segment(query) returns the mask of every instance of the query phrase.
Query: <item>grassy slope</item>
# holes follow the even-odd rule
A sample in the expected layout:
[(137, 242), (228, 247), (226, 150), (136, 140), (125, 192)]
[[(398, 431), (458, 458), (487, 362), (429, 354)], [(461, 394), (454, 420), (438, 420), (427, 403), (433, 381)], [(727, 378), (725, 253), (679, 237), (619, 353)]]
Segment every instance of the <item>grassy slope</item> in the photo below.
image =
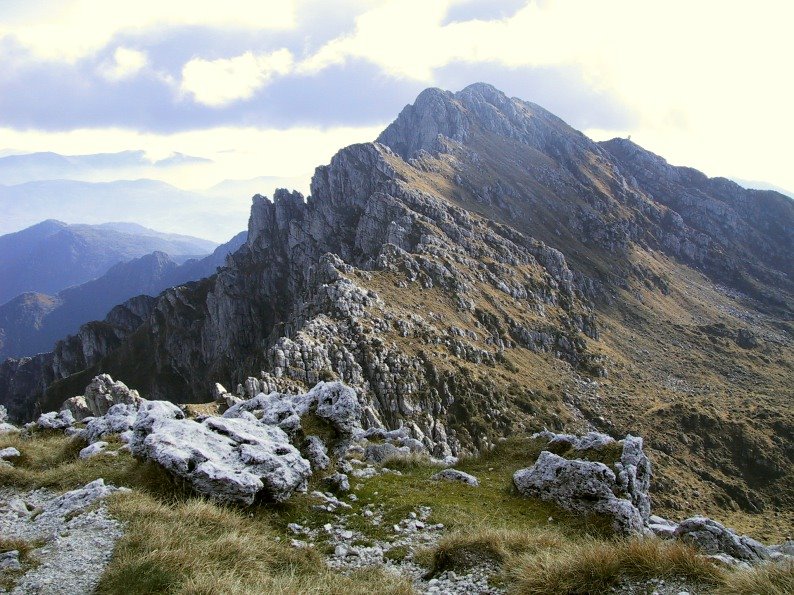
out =
[[(320, 552), (324, 550), (321, 537), (314, 548), (295, 549), (287, 545), (291, 536), (285, 527), (290, 521), (317, 528), (333, 520), (365, 534), (365, 540), (383, 540), (391, 535), (391, 526), (422, 505), (432, 507), (430, 522), (445, 524), (445, 535), (436, 548), (414, 552), (414, 559), (426, 565), (430, 572), (454, 568), (462, 569), (486, 561), (502, 566), (504, 572), (495, 579), (514, 592), (531, 594), (595, 592), (628, 578), (681, 577), (729, 593), (769, 592), (783, 593), (792, 580), (791, 567), (769, 568), (749, 573), (726, 572), (696, 557), (687, 547), (655, 541), (614, 541), (604, 534), (604, 523), (574, 517), (546, 503), (520, 497), (512, 488), (511, 473), (534, 462), (542, 444), (524, 437), (508, 440), (486, 455), (461, 461), (459, 468), (476, 475), (482, 484), (479, 488), (428, 479), (437, 469), (417, 460), (402, 462), (403, 476), (387, 473), (368, 480), (352, 480), (358, 499), (341, 518), (313, 509), (311, 497), (299, 494), (281, 506), (261, 504), (248, 509), (220, 506), (195, 496), (182, 484), (171, 479), (158, 467), (136, 461), (126, 453), (83, 460), (76, 458), (81, 443), (58, 434), (40, 433), (30, 437), (0, 436), (0, 447), (16, 446), (23, 454), (15, 467), (0, 467), (0, 485), (63, 490), (78, 487), (99, 476), (116, 485), (132, 487), (132, 493), (115, 495), (108, 502), (110, 513), (126, 523), (126, 530), (100, 583), (98, 593), (362, 593), (411, 594), (411, 584), (385, 569), (370, 569), (343, 575), (325, 567)], [(378, 528), (366, 521), (360, 512), (368, 504), (383, 505), (384, 521)]]
[[(768, 315), (752, 300), (723, 289), (702, 274), (655, 251), (634, 248), (627, 259), (631, 269), (619, 270), (613, 256), (569, 234), (565, 221), (558, 221), (548, 205), (561, 200), (531, 178), (533, 169), (550, 165), (528, 149), (484, 137), (477, 153), (486, 158), (463, 174), (475, 189), (503, 180), (533, 199), (501, 197), (512, 206), (514, 215), (480, 201), (452, 181), (457, 171), (445, 156), (429, 160), (431, 172), (422, 172), (392, 163), (411, 185), (444, 198), (468, 210), (563, 248), (573, 268), (597, 279), (615, 275), (627, 279), (626, 289), (616, 288), (612, 300), (597, 305), (601, 340), (586, 340), (589, 352), (605, 357), (609, 378), (598, 380), (597, 388), (584, 390), (574, 370), (550, 357), (512, 348), (505, 353), (512, 365), (480, 372), (509, 395), (508, 404), (517, 405), (516, 392), (507, 387), (519, 385), (523, 401), (531, 393), (529, 414), (514, 406), (515, 428), (563, 427), (575, 431), (582, 417), (603, 431), (619, 437), (629, 432), (643, 436), (658, 466), (654, 509), (676, 520), (704, 512), (742, 530), (772, 540), (785, 539), (794, 525), (794, 485), (791, 481), (794, 432), (794, 351), (791, 347), (791, 323)], [(408, 288), (397, 303), (421, 302), (463, 328), (478, 332), (477, 326), (454, 312), (450, 297)], [(533, 323), (521, 305), (490, 288), (477, 288), (483, 291), (479, 307)], [(742, 348), (734, 341), (738, 331), (749, 329), (760, 339), (758, 347)], [(441, 352), (439, 359), (453, 367), (457, 362)], [(608, 194), (608, 179), (595, 184)], [(514, 175), (504, 165), (515, 162)], [(611, 216), (625, 215), (618, 208)]]

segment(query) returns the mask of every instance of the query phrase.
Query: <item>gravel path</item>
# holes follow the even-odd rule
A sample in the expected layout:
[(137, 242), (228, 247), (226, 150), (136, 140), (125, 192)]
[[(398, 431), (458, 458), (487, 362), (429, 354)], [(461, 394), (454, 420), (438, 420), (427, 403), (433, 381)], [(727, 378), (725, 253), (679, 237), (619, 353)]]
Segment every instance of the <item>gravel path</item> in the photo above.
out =
[(28, 570), (18, 581), (11, 594), (58, 594), (79, 595), (93, 592), (112, 554), (115, 543), (123, 534), (122, 524), (110, 517), (101, 499), (118, 490), (97, 480), (81, 488), (61, 495), (47, 490), (38, 490), (26, 492), (9, 489), (0, 490), (0, 534), (7, 538), (20, 539), (30, 542), (43, 541), (42, 545), (31, 553), (39, 564)]

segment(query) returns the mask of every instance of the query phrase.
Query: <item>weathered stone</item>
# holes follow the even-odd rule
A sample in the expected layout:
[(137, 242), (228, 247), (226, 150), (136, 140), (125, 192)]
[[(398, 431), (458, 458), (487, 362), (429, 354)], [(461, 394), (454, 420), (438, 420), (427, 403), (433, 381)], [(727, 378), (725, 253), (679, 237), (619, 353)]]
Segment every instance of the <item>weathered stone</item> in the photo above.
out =
[(85, 439), (91, 444), (110, 434), (121, 434), (131, 430), (137, 415), (137, 405), (127, 404), (116, 404), (111, 407), (105, 415), (93, 418), (86, 425)]
[(91, 416), (95, 415), (88, 406), (87, 402), (83, 396), (75, 396), (65, 401), (60, 409), (65, 409), (69, 410), (77, 421), (81, 421)]
[(287, 435), (278, 427), (263, 425), (255, 419), (216, 417), (209, 417), (201, 423), (181, 418), (181, 411), (170, 403), (150, 402), (142, 407), (135, 422), (130, 447), (135, 456), (154, 461), (170, 472), (188, 481), (196, 491), (220, 502), (235, 502), (249, 505), (260, 495), (283, 502), (295, 491), (304, 491), (311, 471), (309, 464), (289, 442)]
[(75, 420), (72, 414), (69, 410), (63, 410), (59, 412), (50, 412), (41, 415), (36, 422), (36, 424), (40, 429), (63, 430), (72, 426)]
[(130, 491), (125, 488), (118, 488), (114, 486), (105, 484), (104, 480), (101, 478), (91, 482), (80, 488), (64, 493), (51, 503), (36, 519), (37, 522), (46, 522), (49, 517), (58, 517), (62, 518), (75, 512), (84, 509), (95, 502), (119, 491)]
[(612, 490), (616, 487), (616, 478), (614, 472), (602, 463), (577, 460), (568, 460), (543, 450), (534, 466), (516, 472), (513, 477), (514, 484), (521, 494), (555, 502), (564, 509), (585, 513), (594, 513), (609, 516), (612, 520), (613, 529), (619, 534), (638, 534), (643, 532), (643, 522), (641, 514), (629, 500), (616, 497)]
[(102, 453), (104, 452), (108, 445), (108, 443), (104, 441), (95, 441), (88, 446), (82, 449), (79, 453), (79, 459), (87, 459)]
[(677, 539), (693, 545), (705, 554), (726, 554), (741, 561), (754, 562), (768, 559), (770, 555), (769, 549), (759, 542), (749, 537), (738, 535), (718, 522), (705, 517), (692, 517), (681, 522), (675, 530), (674, 535)]
[(436, 480), (440, 480), (458, 482), (464, 483), (473, 486), (479, 486), (479, 482), (477, 478), (467, 473), (453, 469), (445, 469), (431, 476), (431, 479)]
[(350, 489), (349, 477), (343, 473), (336, 473), (325, 478), (324, 482), (328, 485), (330, 490), (337, 493), (341, 493), (348, 492)]
[(614, 464), (617, 471), (617, 481), (622, 493), (627, 495), (639, 512), (644, 522), (648, 522), (651, 508), (649, 492), (652, 474), (650, 461), (643, 451), (643, 438), (627, 435), (623, 440), (623, 448), (620, 461)]
[(84, 396), (85, 404), (94, 416), (100, 416), (105, 415), (112, 406), (118, 404), (132, 405), (137, 407), (143, 401), (137, 391), (129, 389), (123, 382), (113, 380), (111, 376), (107, 374), (102, 374), (93, 378), (89, 385), (86, 387)]
[(306, 438), (303, 447), (306, 457), (311, 462), (313, 470), (326, 470), (330, 465), (330, 461), (327, 448), (321, 439), (317, 436), (311, 435)]
[(21, 570), (22, 567), (19, 560), (19, 550), (12, 550), (6, 552), (0, 553), (0, 572), (7, 571), (16, 571)]
[(14, 447), (7, 447), (0, 450), (0, 460), (6, 461), (21, 456), (19, 450)]

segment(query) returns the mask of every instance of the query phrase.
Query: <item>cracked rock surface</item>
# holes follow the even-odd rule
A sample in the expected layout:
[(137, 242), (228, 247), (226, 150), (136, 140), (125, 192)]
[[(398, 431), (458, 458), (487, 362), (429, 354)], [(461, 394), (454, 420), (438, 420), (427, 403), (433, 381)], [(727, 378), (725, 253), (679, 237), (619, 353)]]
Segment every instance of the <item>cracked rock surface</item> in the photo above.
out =
[(123, 525), (109, 516), (102, 500), (120, 489), (105, 484), (101, 478), (81, 488), (60, 494), (47, 490), (22, 491), (6, 488), (0, 490), (0, 532), (4, 537), (43, 543), (31, 553), (40, 564), (25, 573), (10, 592), (16, 594), (38, 594), (79, 595), (92, 593), (111, 557), (115, 543), (123, 534)]

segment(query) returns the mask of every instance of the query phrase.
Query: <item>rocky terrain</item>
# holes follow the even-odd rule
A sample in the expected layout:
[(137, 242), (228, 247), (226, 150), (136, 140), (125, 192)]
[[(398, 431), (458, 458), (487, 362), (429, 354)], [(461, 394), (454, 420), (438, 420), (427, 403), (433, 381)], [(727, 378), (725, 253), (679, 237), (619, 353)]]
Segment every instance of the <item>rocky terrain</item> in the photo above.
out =
[[(106, 374), (95, 377), (81, 395), (69, 399), (60, 411), (47, 412), (21, 429), (8, 424), (0, 428), (0, 444), (11, 441), (20, 447), (0, 448), (0, 477), (5, 485), (0, 494), (0, 581), (13, 593), (61, 593), (118, 592), (102, 582), (122, 557), (120, 539), (138, 540), (136, 525), (126, 526), (106, 507), (107, 498), (153, 488), (140, 482), (141, 474), (161, 470), (160, 487), (177, 506), (185, 506), (169, 481), (177, 481), (216, 505), (252, 510), (246, 522), (256, 525), (256, 511), (275, 509), (281, 528), (274, 540), (293, 550), (320, 551), (328, 571), (344, 577), (367, 570), (399, 576), (405, 591), (384, 590), (370, 584), (371, 592), (462, 593), (534, 592), (503, 567), (519, 564), (493, 542), (508, 539), (516, 553), (564, 547), (561, 536), (534, 526), (535, 544), (531, 536), (515, 537), (516, 527), (500, 530), (494, 525), (466, 533), (453, 532), (435, 517), (445, 505), (445, 484), (457, 490), (457, 501), (493, 497), (496, 487), (499, 501), (490, 522), (499, 516), (498, 509), (514, 506), (525, 515), (553, 513), (567, 530), (579, 530), (577, 516), (607, 536), (620, 536), (661, 560), (644, 559), (645, 570), (628, 569), (629, 561), (621, 560), (618, 572), (604, 575), (613, 592), (634, 593), (652, 587), (657, 593), (708, 593), (737, 579), (763, 572), (780, 574), (780, 581), (790, 580), (794, 562), (794, 542), (768, 546), (701, 515), (676, 522), (651, 514), (652, 463), (644, 451), (642, 438), (627, 435), (622, 441), (594, 431), (582, 436), (541, 431), (518, 448), (525, 462), (537, 451), (535, 464), (515, 470), (511, 457), (497, 456), (502, 471), (512, 472), (511, 489), (506, 492), (489, 472), (480, 478), (455, 466), (472, 467), (455, 457), (433, 458), (428, 447), (403, 428), (390, 431), (374, 420), (353, 389), (339, 382), (320, 382), (305, 394), (257, 393), (248, 398), (234, 397), (217, 384), (215, 402), (199, 411), (165, 401), (151, 401)], [(106, 472), (131, 485), (120, 489), (98, 478), (58, 496), (50, 490), (23, 490), (18, 486), (32, 480), (41, 461), (33, 454), (44, 441), (63, 438), (70, 453), (50, 470), (69, 465), (81, 477)], [(398, 488), (393, 499), (370, 488), (389, 476)], [(418, 484), (436, 484), (435, 497), (424, 489), (418, 506), (408, 494)], [(594, 592), (582, 583), (573, 591), (546, 584), (544, 592)], [(585, 542), (584, 547), (619, 547), (616, 542)], [(682, 552), (687, 562), (676, 561), (676, 552)], [(132, 463), (129, 475), (118, 472)], [(125, 592), (140, 592), (128, 583)]]
[(136, 388), (147, 398), (182, 403), (208, 402), (217, 397), (210, 388), (219, 381), (239, 398), (265, 393), (305, 394), (320, 381), (342, 381), (352, 388), (365, 414), (362, 425), (403, 431), (436, 458), (488, 452), (501, 438), (546, 429), (641, 435), (657, 463), (657, 482), (650, 499), (666, 515), (718, 514), (762, 538), (781, 540), (793, 519), (791, 373), (791, 262), (794, 204), (782, 194), (744, 190), (735, 184), (672, 165), (626, 140), (594, 143), (539, 106), (512, 98), (480, 83), (457, 93), (427, 89), (374, 142), (346, 147), (315, 173), (309, 198), (282, 189), (271, 199), (254, 196), (247, 241), (215, 276), (168, 290), (156, 299), (138, 298), (114, 309), (104, 322), (89, 323), (46, 356), (7, 361), (0, 370), (0, 397), (16, 419), (29, 419), (74, 397), (97, 373), (106, 372)]

